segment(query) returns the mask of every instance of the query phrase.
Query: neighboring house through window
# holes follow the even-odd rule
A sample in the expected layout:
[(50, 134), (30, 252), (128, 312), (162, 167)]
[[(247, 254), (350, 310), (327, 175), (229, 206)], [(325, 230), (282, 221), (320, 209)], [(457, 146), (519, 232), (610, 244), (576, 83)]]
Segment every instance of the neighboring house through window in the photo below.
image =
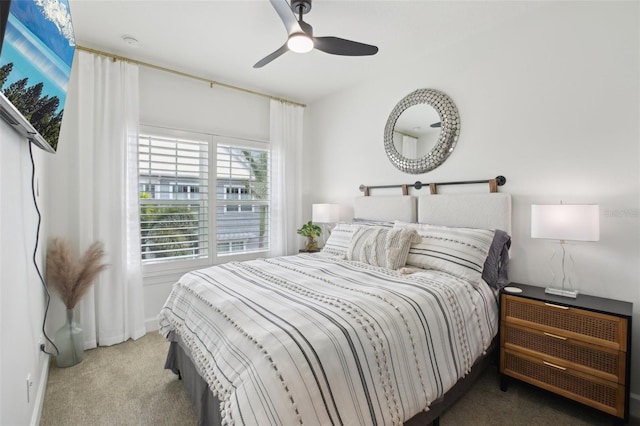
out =
[[(249, 189), (243, 186), (233, 185), (225, 185), (224, 188), (223, 196), (225, 200), (246, 200), (250, 199), (249, 194)], [(252, 212), (254, 207), (250, 204), (225, 204), (225, 211), (230, 212)]]

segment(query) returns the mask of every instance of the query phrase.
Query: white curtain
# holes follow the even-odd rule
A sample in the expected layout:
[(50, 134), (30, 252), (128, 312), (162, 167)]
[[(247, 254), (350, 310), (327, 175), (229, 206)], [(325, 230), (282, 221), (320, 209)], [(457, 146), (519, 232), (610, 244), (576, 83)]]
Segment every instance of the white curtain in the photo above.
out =
[(111, 345), (125, 341), (130, 338), (137, 339), (145, 334), (138, 206), (137, 172), (138, 164), (138, 66), (133, 64), (80, 51), (77, 53), (78, 79), (78, 108), (74, 132), (78, 140), (77, 158), (78, 200), (78, 221), (79, 249), (82, 253), (95, 241), (103, 241), (109, 267), (100, 274), (93, 287), (79, 305), (80, 318), (85, 334), (85, 348)]
[(271, 100), (270, 107), (270, 118), (271, 166), (271, 255), (277, 256), (297, 253), (300, 243), (296, 231), (301, 225), (301, 198), (303, 119), (303, 107), (276, 100)]

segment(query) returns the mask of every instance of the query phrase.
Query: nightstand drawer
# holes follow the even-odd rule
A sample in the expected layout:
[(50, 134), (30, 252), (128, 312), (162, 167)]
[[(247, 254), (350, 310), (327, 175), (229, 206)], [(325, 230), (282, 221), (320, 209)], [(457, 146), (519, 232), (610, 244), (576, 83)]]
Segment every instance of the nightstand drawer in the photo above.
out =
[(510, 349), (527, 352), (532, 356), (543, 357), (547, 360), (556, 363), (621, 384), (625, 385), (625, 353), (623, 352), (594, 345), (578, 340), (566, 337), (561, 334), (555, 334), (532, 328), (515, 325), (506, 322), (503, 329), (503, 346)]
[(549, 363), (537, 358), (528, 356), (508, 349), (502, 349), (501, 358), (503, 371), (511, 376), (588, 405), (618, 417), (624, 417), (625, 390), (624, 386), (616, 383), (588, 375), (578, 371)]
[(616, 316), (607, 315), (585, 310), (506, 295), (503, 299), (503, 320), (517, 324), (535, 328), (552, 333), (560, 333), (566, 337), (570, 337), (617, 350), (626, 351), (627, 335), (627, 325), (626, 320)]
[(627, 421), (629, 417), (630, 373), (632, 303), (587, 295), (579, 295), (574, 299), (546, 294), (544, 288), (514, 283), (521, 291), (517, 293), (502, 292), (500, 308), (500, 389), (507, 392), (509, 378), (515, 378), (579, 402), (615, 416), (617, 421)]

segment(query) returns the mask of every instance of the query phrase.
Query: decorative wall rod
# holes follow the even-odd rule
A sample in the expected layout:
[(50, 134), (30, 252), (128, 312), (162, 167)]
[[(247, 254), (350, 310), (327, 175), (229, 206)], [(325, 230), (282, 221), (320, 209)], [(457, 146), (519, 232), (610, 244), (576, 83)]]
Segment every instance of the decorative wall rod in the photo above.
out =
[(359, 190), (364, 193), (365, 196), (368, 196), (371, 189), (389, 188), (402, 188), (403, 195), (408, 195), (408, 188), (412, 187), (418, 190), (425, 186), (429, 186), (432, 194), (437, 194), (437, 186), (450, 185), (475, 184), (488, 183), (490, 188), (490, 192), (497, 192), (497, 186), (503, 186), (506, 182), (506, 178), (502, 174), (493, 179), (481, 180), (459, 181), (439, 182), (422, 184), (419, 180), (412, 184), (381, 185), (370, 186), (360, 185)]

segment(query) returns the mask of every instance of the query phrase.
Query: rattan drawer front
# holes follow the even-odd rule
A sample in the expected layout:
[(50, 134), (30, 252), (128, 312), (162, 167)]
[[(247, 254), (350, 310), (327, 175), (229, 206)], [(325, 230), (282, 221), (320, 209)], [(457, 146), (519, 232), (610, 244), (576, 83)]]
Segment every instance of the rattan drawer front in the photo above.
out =
[(605, 344), (609, 342), (607, 346), (626, 351), (626, 329), (622, 319), (618, 317), (600, 314), (575, 308), (564, 308), (518, 297), (507, 296), (503, 299), (506, 304), (504, 308), (505, 319), (514, 319), (530, 323), (533, 327), (537, 324), (554, 328), (572, 333), (577, 337), (584, 336), (590, 341), (599, 340)]
[(560, 336), (552, 335), (535, 329), (513, 326), (505, 324), (503, 331), (505, 344), (526, 349), (541, 355), (547, 355), (571, 363), (573, 367), (609, 380), (624, 384), (624, 371), (623, 367), (624, 361), (624, 353), (587, 344), (571, 339), (567, 339)]
[(503, 349), (504, 367), (504, 372), (514, 377), (552, 391), (567, 397), (586, 404), (619, 417), (624, 417), (624, 386), (602, 380), (595, 380), (569, 369), (564, 369), (544, 364), (542, 360), (527, 357), (520, 354)]

